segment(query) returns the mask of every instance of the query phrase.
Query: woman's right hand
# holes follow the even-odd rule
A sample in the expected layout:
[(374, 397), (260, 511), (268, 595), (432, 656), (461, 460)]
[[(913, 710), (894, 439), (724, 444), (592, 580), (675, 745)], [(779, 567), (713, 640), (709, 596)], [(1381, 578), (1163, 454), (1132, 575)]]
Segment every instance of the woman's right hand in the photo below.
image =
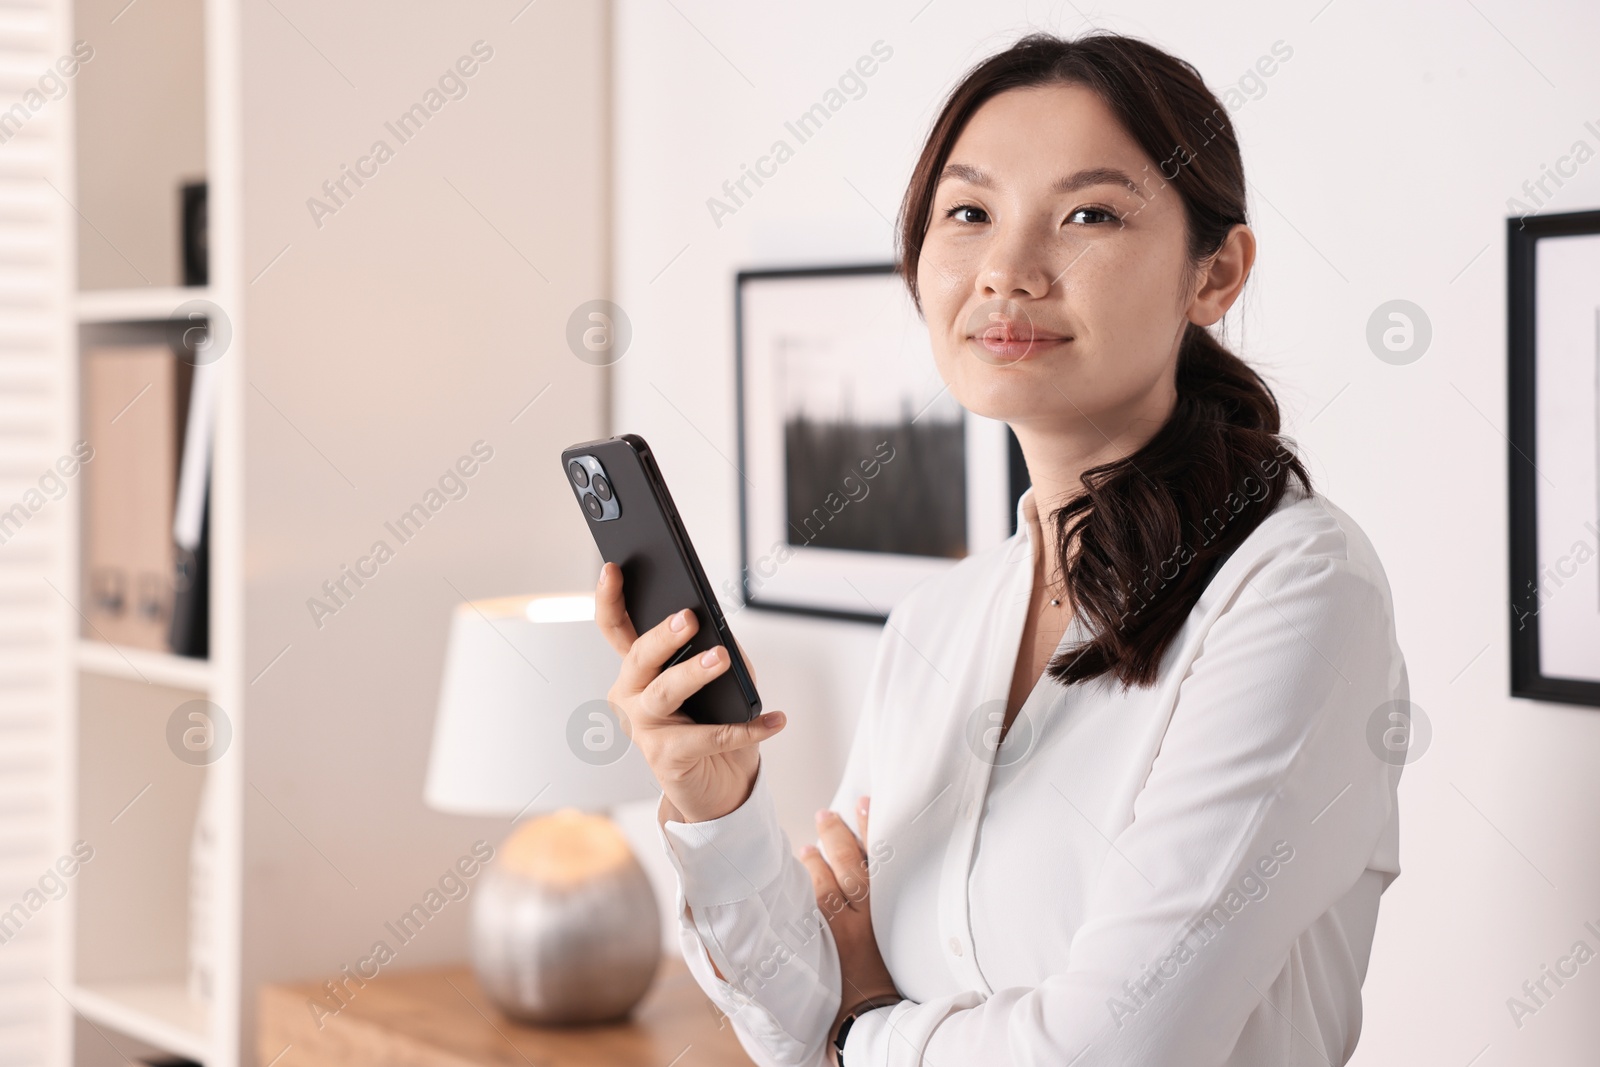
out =
[(786, 724), (783, 712), (769, 712), (743, 724), (699, 724), (679, 709), (685, 700), (729, 667), (728, 649), (720, 645), (701, 656), (680, 662), (662, 672), (661, 666), (698, 631), (698, 622), (692, 609), (681, 610), (642, 635), (637, 635), (623, 603), (621, 569), (609, 561), (602, 567), (595, 599), (595, 622), (613, 648), (624, 658), (618, 677), (607, 694), (609, 702), (625, 714), (624, 728), (647, 762), (674, 811), (667, 814), (675, 821), (698, 822), (719, 818), (741, 806), (751, 793), (759, 764), (759, 742), (776, 734)]

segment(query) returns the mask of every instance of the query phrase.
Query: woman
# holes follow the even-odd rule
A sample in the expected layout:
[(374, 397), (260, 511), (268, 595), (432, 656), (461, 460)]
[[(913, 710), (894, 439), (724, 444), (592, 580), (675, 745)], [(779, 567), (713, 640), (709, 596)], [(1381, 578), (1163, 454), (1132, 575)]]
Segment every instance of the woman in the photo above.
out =
[(923, 149), (902, 205), (900, 270), (927, 324), (941, 376), (962, 406), (1012, 426), (1032, 479), (1012, 539), (916, 586), (889, 615), (843, 779), (817, 826), (822, 849), (792, 855), (762, 776), (758, 744), (783, 728), (781, 711), (738, 726), (696, 725), (677, 710), (684, 698), (728, 667), (726, 652), (660, 669), (698, 626), (685, 612), (639, 637), (623, 611), (618, 568), (602, 569), (596, 620), (625, 661), (610, 696), (661, 784), (660, 835), (678, 874), (681, 941), (690, 967), (759, 1065), (1181, 1064), (1185, 1067), (1346, 1063), (1360, 1034), (1361, 995), (1380, 895), (1397, 874), (1397, 761), (1384, 743), (1406, 719), (1408, 684), (1386, 578), (1370, 543), (1352, 520), (1318, 493), (1279, 431), (1278, 405), (1265, 383), (1207, 332), (1239, 297), (1255, 257), (1237, 141), (1227, 114), (1190, 65), (1135, 39), (1103, 33), (1070, 41), (1036, 33), (974, 67), (948, 98)]

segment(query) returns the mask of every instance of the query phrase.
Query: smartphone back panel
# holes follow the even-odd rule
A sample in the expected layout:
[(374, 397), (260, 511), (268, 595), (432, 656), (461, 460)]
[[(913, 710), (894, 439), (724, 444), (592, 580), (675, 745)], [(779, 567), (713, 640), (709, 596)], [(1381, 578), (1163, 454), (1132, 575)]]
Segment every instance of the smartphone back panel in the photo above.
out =
[[(715, 598), (644, 439), (632, 434), (570, 446), (562, 452), (562, 466), (603, 559), (617, 563), (622, 571), (624, 602), (637, 634), (643, 634), (679, 609), (692, 608), (700, 628), (662, 667), (663, 671), (722, 643), (730, 651), (730, 667), (686, 700), (681, 709), (698, 723), (746, 722), (760, 712), (761, 702), (739, 656)], [(606, 481), (613, 499), (602, 506), (594, 479), (598, 472)], [(574, 460), (584, 467), (588, 486), (579, 486), (571, 472)], [(615, 515), (597, 516), (597, 506)]]

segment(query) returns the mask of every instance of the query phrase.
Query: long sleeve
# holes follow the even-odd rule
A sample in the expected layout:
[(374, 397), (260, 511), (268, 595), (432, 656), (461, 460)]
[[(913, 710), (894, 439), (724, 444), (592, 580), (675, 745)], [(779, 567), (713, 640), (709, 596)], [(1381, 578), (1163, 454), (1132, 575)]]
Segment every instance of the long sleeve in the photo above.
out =
[[(657, 817), (662, 842), (678, 875), (677, 910), (680, 943), (688, 966), (700, 986), (729, 1019), (743, 1048), (760, 1067), (819, 1067), (826, 1063), (826, 1039), (841, 1002), (841, 977), (836, 947), (825, 917), (816, 904), (810, 876), (781, 827), (766, 777), (763, 755), (749, 798), (737, 809), (718, 819), (689, 824)], [(857, 796), (870, 793), (870, 737), (886, 688), (892, 627), (887, 627), (879, 643), (846, 766), (831, 806), (854, 827), (853, 807)], [(711, 961), (727, 979), (717, 978)]]
[[(1324, 555), (1273, 561), (1249, 577), (1207, 631), (1180, 684), (1171, 717), (1127, 826), (1115, 835), (1062, 969), (1035, 987), (1002, 987), (987, 998), (971, 990), (921, 1004), (907, 1002), (864, 1016), (849, 1034), (848, 1067), (922, 1064), (1103, 1065), (1143, 1064), (1212, 1067), (1228, 1062), (1252, 1014), (1264, 1009), (1288, 1020), (1288, 1047), (1268, 1051), (1260, 1063), (1342, 1063), (1356, 1040), (1342, 1021), (1304, 1010), (1307, 983), (1295, 964), (1296, 942), (1360, 883), (1373, 901), (1392, 875), (1367, 869), (1392, 816), (1400, 767), (1373, 751), (1368, 727), (1388, 704), (1409, 697), (1404, 664), (1395, 643), (1386, 579), (1347, 559)], [(1337, 976), (1319, 975), (1324, 984), (1358, 983), (1366, 958)], [(1041, 814), (1038, 833), (1049, 834), (1051, 822)], [(1070, 780), (1054, 784), (1070, 797)]]

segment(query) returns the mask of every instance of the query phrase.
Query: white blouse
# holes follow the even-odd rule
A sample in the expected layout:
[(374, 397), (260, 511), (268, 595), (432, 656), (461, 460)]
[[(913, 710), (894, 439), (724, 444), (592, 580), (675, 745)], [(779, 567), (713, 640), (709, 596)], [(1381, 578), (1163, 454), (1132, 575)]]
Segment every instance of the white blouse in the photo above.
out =
[[(1168, 648), (1156, 686), (1124, 692), (1104, 677), (1067, 688), (1043, 675), (996, 749), (1030, 598), (1039, 521), (1030, 490), (1019, 501), (1017, 534), (917, 585), (893, 610), (880, 639), (854, 741), (831, 806), (854, 831), (856, 798), (870, 794), (871, 913), (878, 945), (904, 1002), (862, 1014), (846, 1038), (845, 1067), (1012, 1065), (1247, 1067), (1345, 1064), (1361, 1031), (1361, 998), (1380, 895), (1399, 873), (1396, 788), (1404, 758), (1393, 738), (1406, 728), (1409, 689), (1387, 579), (1369, 540), (1344, 511), (1297, 484), (1222, 565)], [(735, 812), (699, 824), (657, 819), (662, 842), (677, 874), (680, 941), (691, 973), (731, 1021), (742, 1046), (761, 1067), (824, 1065), (826, 1036), (842, 1000), (836, 947), (759, 767), (751, 795)], [(1061, 645), (1085, 638), (1076, 618)]]

